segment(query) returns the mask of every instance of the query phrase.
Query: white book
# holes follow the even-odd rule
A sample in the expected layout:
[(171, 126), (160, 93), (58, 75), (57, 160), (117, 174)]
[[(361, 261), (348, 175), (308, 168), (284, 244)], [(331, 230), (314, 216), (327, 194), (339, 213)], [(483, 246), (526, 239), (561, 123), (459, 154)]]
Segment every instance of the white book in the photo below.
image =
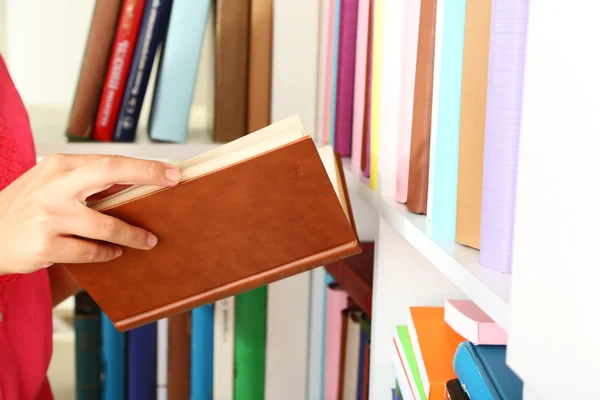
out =
[(214, 321), (213, 377), (213, 396), (214, 400), (233, 400), (234, 384), (234, 347), (235, 301), (235, 297), (232, 296), (215, 302)]
[(438, 125), (439, 95), (440, 89), (441, 62), (442, 54), (443, 31), (444, 15), (444, 0), (437, 0), (435, 38), (434, 65), (432, 100), (431, 128), (430, 135), (430, 148), (429, 171), (428, 186), (427, 209), (427, 220), (431, 222), (433, 213), (434, 180), (436, 148)]
[(168, 344), (169, 340), (168, 319), (164, 318), (157, 322), (157, 400), (167, 400), (168, 374)]
[(407, 371), (408, 366), (404, 365), (401, 358), (401, 354), (403, 354), (403, 349), (401, 344), (397, 336), (394, 331), (394, 333), (391, 352), (392, 356), (392, 362), (397, 382), (402, 395), (403, 400), (416, 400), (414, 396), (411, 388), (411, 384), (409, 380), (410, 371)]
[(324, 267), (320, 267), (310, 272), (310, 299), (309, 342), (307, 388), (307, 399), (319, 399), (323, 391), (324, 355), (325, 319), (326, 293), (326, 272)]
[(356, 399), (358, 390), (358, 380), (359, 370), (362, 366), (359, 365), (360, 351), (360, 337), (361, 333), (360, 324), (360, 312), (348, 312), (347, 331), (345, 355), (344, 376), (343, 399)]

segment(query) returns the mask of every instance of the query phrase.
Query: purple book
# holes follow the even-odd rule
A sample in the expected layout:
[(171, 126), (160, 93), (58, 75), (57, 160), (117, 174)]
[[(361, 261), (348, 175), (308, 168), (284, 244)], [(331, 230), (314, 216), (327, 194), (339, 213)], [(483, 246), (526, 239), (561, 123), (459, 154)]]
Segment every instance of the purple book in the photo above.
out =
[(513, 227), (515, 204), (515, 197), (520, 130), (522, 97), (523, 87), (529, 0), (492, 0), (486, 115), (482, 193), (480, 263), (484, 266), (505, 273), (511, 273)]
[(354, 86), (356, 43), (357, 24), (358, 12), (358, 0), (342, 0), (340, 10), (339, 51), (337, 78), (337, 85), (335, 135), (335, 139), (334, 143), (335, 151), (340, 153), (344, 157), (350, 156), (351, 152), (352, 142)]
[(365, 177), (370, 177), (370, 137), (371, 115), (371, 101), (372, 93), (371, 89), (372, 85), (372, 71), (373, 53), (372, 49), (373, 45), (374, 1), (371, 1), (370, 10), (369, 32), (368, 61), (368, 72), (366, 92), (367, 92), (366, 117), (366, 146), (365, 159), (366, 157), (365, 168), (362, 175)]

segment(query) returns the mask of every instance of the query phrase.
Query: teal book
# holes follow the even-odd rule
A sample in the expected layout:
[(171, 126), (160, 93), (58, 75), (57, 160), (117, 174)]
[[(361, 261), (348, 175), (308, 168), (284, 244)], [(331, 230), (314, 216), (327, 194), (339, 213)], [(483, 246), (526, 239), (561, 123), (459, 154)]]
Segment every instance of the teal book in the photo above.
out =
[(76, 400), (101, 400), (101, 311), (99, 307), (87, 292), (81, 292), (75, 295), (74, 325), (75, 333), (75, 372)]
[(330, 145), (335, 148), (335, 130), (336, 114), (337, 92), (337, 78), (338, 66), (339, 44), (340, 18), (341, 0), (335, 0), (334, 36), (332, 66), (332, 84), (331, 103), (330, 136)]
[(187, 138), (188, 125), (203, 42), (211, 4), (211, 0), (176, 0), (172, 6), (165, 41), (162, 49), (157, 72), (157, 77), (149, 119), (148, 130), (151, 140), (179, 143), (185, 142)]
[(101, 316), (101, 348), (102, 370), (103, 381), (101, 387), (101, 396), (102, 400), (126, 400), (126, 362), (126, 338), (125, 333), (117, 331), (108, 317), (102, 311)]
[(445, 236), (451, 239), (455, 239), (456, 225), (457, 191), (458, 173), (458, 156), (460, 120), (464, 35), (466, 0), (455, 0), (444, 2), (444, 18), (442, 51), (440, 77), (438, 118), (434, 170), (434, 182), (432, 222), (435, 228)]

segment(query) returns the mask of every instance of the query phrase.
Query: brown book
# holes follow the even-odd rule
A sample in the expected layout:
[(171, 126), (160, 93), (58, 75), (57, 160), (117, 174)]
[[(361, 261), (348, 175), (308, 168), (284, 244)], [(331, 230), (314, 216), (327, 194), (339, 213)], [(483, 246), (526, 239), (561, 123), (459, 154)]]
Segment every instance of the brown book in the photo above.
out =
[(109, 262), (94, 264), (68, 264), (68, 269), (100, 306), (118, 330), (123, 331), (265, 285), (360, 252), (361, 248), (351, 222), (349, 200), (343, 192), (342, 172), (330, 146), (318, 150), (296, 115), (181, 163), (182, 179), (179, 185), (169, 188), (150, 186), (133, 186), (119, 193), (89, 204), (92, 208), (154, 233), (160, 241), (151, 251), (124, 248), (122, 256)]
[(374, 257), (374, 242), (361, 242), (362, 253), (358, 254), (325, 266), (327, 271), (357, 305), (363, 311), (371, 318), (373, 277)]
[(250, 13), (249, 53), (248, 70), (248, 131), (253, 132), (270, 124), (271, 73), (272, 49), (273, 4), (273, 0), (251, 0)]
[(85, 51), (68, 123), (66, 134), (70, 140), (87, 140), (91, 137), (102, 92), (114, 37), (121, 7), (121, 0), (96, 0), (95, 8), (92, 17)]
[(436, 16), (436, 0), (422, 0), (420, 10), (417, 56), (414, 95), (414, 103), (410, 150), (409, 175), (407, 198), (406, 204), (408, 209), (414, 213), (423, 214), (427, 213), (430, 142), (432, 110), (435, 40)]
[(248, 134), (248, 53), (250, 10), (250, 0), (216, 0), (215, 72), (215, 88), (213, 141), (218, 142), (229, 142)]
[(489, 43), (491, 15), (491, 0), (467, 0), (466, 6), (461, 101), (457, 195), (456, 226), (456, 241), (464, 245), (479, 249), (480, 245), (480, 231), (482, 192), (483, 162), (487, 87)]
[(191, 354), (191, 310), (183, 313), (170, 317), (168, 321), (168, 386), (167, 390), (168, 396), (168, 400), (188, 400), (190, 396), (190, 376)]

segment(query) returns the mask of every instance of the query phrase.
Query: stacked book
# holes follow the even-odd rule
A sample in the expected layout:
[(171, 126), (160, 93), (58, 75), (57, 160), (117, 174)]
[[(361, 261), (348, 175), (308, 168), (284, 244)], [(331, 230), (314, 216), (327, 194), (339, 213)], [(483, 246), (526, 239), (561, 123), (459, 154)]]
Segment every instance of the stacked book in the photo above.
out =
[(391, 356), (396, 379), (396, 387), (392, 389), (392, 399), (433, 400), (458, 400), (479, 399), (502, 400), (518, 400), (522, 398), (523, 383), (506, 364), (506, 333), (470, 300), (447, 300), (445, 307), (410, 307), (406, 325), (397, 326), (393, 334)]

